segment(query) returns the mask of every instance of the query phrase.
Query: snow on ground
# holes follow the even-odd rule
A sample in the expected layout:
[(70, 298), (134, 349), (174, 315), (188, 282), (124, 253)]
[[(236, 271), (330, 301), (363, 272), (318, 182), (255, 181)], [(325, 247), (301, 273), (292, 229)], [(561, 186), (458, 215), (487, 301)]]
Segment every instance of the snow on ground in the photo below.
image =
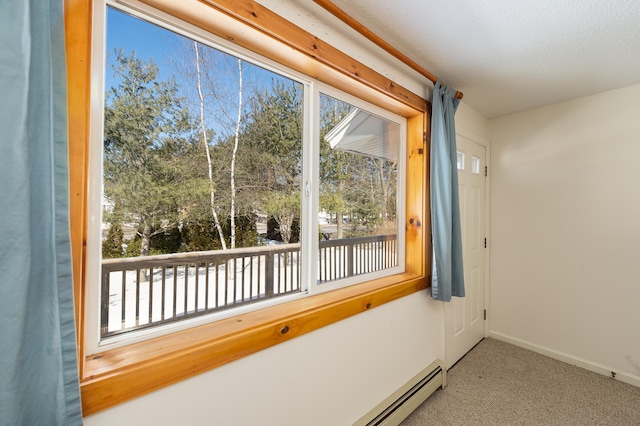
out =
[[(206, 309), (218, 309), (265, 298), (266, 290), (266, 263), (263, 257), (253, 256), (249, 258), (240, 258), (218, 265), (217, 270), (214, 264), (208, 269), (201, 265), (185, 265), (164, 269), (154, 268), (152, 277), (144, 277), (144, 271), (140, 271), (140, 283), (137, 284), (137, 270), (125, 271), (124, 298), (125, 307), (123, 320), (123, 275), (121, 271), (111, 272), (109, 278), (108, 332), (110, 332), (184, 315), (202, 311)], [(300, 289), (297, 256), (288, 256), (286, 264), (283, 260), (274, 277), (275, 283), (274, 294), (279, 294)]]
[[(189, 317), (207, 310), (223, 309), (267, 298), (267, 257), (263, 254), (240, 257), (232, 260), (215, 262), (197, 264), (183, 264), (175, 267), (155, 268), (150, 278), (148, 269), (109, 272), (108, 334), (182, 316)], [(275, 254), (273, 261), (273, 296), (301, 290), (298, 250), (292, 252)], [(325, 281), (346, 277), (346, 246), (333, 247), (330, 253), (320, 252), (319, 267)], [(387, 255), (382, 248), (371, 249), (353, 245), (355, 249), (353, 271), (354, 275), (372, 271), (366, 259), (376, 258), (381, 259)], [(268, 245), (278, 245), (282, 243), (274, 242)]]

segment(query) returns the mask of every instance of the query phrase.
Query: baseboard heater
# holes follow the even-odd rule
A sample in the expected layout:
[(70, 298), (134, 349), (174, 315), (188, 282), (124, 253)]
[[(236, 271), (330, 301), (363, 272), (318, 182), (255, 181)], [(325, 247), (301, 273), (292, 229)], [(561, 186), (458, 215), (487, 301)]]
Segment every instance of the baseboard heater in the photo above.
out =
[(435, 391), (446, 386), (446, 373), (440, 360), (436, 360), (426, 368), (400, 388), (354, 424), (354, 426), (395, 426), (399, 424)]

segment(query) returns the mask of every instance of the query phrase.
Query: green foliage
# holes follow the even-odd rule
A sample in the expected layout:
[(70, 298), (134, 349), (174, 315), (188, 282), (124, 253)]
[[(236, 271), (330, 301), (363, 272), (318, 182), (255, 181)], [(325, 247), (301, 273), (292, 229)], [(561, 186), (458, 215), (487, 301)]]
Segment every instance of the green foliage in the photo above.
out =
[(104, 193), (115, 205), (112, 222), (134, 223), (143, 230), (140, 255), (150, 254), (145, 247), (149, 247), (152, 229), (173, 228), (178, 220), (178, 202), (181, 181), (189, 181), (189, 167), (179, 161), (189, 157), (188, 153), (194, 148), (188, 137), (190, 129), (188, 112), (181, 105), (176, 83), (172, 80), (158, 81), (158, 68), (151, 59), (147, 62), (135, 57), (135, 52), (128, 56), (117, 50), (112, 68), (120, 83), (109, 91), (105, 108), (104, 139)]
[[(222, 247), (217, 233), (214, 229), (212, 220), (207, 219), (194, 222), (186, 223), (181, 226), (167, 230), (163, 229), (152, 229), (150, 239), (152, 245), (148, 255), (156, 255), (183, 252), (218, 250)], [(140, 256), (142, 240), (140, 229), (133, 239), (128, 240), (124, 239), (120, 224), (111, 225), (108, 235), (102, 244), (103, 258), (112, 258), (135, 257)], [(258, 236), (255, 225), (255, 221), (252, 217), (242, 216), (236, 218), (237, 247), (253, 247), (258, 245)], [(228, 234), (229, 222), (227, 221), (224, 233)]]
[(302, 86), (298, 83), (292, 82), (288, 84), (281, 82), (274, 82), (270, 88), (257, 93), (252, 100), (243, 132), (243, 140), (252, 155), (249, 162), (244, 164), (253, 180), (253, 198), (259, 200), (259, 210), (273, 218), (278, 224), (278, 233), (285, 243), (291, 241), (293, 220), (299, 220), (300, 213), (302, 158)]
[[(234, 89), (235, 81), (227, 74), (209, 82), (209, 94), (219, 104), (207, 120), (220, 134), (208, 129), (204, 139), (199, 126), (199, 114), (186, 108), (187, 100), (180, 96), (181, 89), (173, 79), (160, 80), (158, 66), (151, 60), (145, 61), (117, 50), (112, 67), (118, 84), (109, 90), (105, 107), (104, 144), (104, 193), (114, 204), (113, 212), (105, 215), (105, 220), (112, 224), (103, 246), (103, 257), (114, 257), (222, 249), (222, 244), (212, 221), (211, 194), (215, 195), (214, 207), (227, 240), (230, 234), (231, 187), (230, 178), (234, 135), (228, 132), (232, 108), (222, 102)], [(300, 233), (303, 121), (302, 84), (275, 78), (270, 86), (261, 85), (249, 96), (244, 108), (235, 168), (235, 220), (236, 248), (258, 245), (255, 217), (258, 213), (269, 217), (268, 238), (288, 242), (299, 242)], [(364, 235), (395, 219), (395, 165), (359, 155), (332, 149), (323, 137), (354, 108), (347, 103), (323, 95), (320, 122), (320, 207), (338, 220), (340, 233), (343, 226), (342, 218), (350, 218), (344, 236)], [(120, 224), (130, 224), (138, 230), (136, 237), (125, 242)], [(207, 143), (211, 156), (211, 181), (203, 143)], [(126, 243), (126, 253), (121, 252)]]
[(180, 250), (182, 237), (180, 229), (177, 227), (169, 229), (157, 230), (152, 230), (151, 247), (152, 252), (163, 253), (175, 253)]
[[(256, 221), (254, 216), (242, 215), (244, 216), (237, 216), (235, 220), (236, 232), (236, 248), (247, 247), (254, 247), (258, 245), (258, 235), (256, 227)], [(226, 226), (230, 227), (230, 221), (228, 221)]]
[[(210, 218), (186, 224), (182, 226), (181, 252), (201, 251), (210, 250), (220, 250), (222, 247), (217, 232), (215, 231), (213, 222)], [(258, 243), (258, 236), (254, 218), (247, 216), (239, 216), (235, 218), (236, 226), (236, 247), (255, 247)], [(229, 235), (230, 224), (230, 220), (221, 224), (225, 235)]]
[[(280, 225), (278, 221), (271, 215), (267, 223), (267, 229), (266, 238), (270, 240), (284, 242), (284, 240), (280, 230)], [(291, 228), (291, 233), (289, 243), (296, 243), (300, 242), (300, 222), (297, 218), (292, 221)]]
[(396, 209), (396, 163), (350, 152), (332, 149), (325, 136), (352, 112), (354, 107), (347, 103), (322, 94), (321, 98), (320, 163), (320, 209), (335, 215), (338, 220), (338, 236), (340, 236), (342, 227), (340, 218), (349, 216), (350, 224), (342, 235), (348, 237), (353, 236), (370, 235), (380, 229), (383, 222), (387, 223), (395, 219)]
[(183, 252), (203, 251), (212, 250), (220, 250), (222, 247), (217, 232), (215, 232), (213, 221), (211, 218), (209, 218), (183, 224), (182, 231), (182, 237), (180, 251)]
[(125, 243), (123, 230), (119, 223), (113, 223), (109, 228), (106, 239), (102, 243), (102, 257), (106, 259), (107, 258), (119, 258), (123, 256), (123, 244)]
[(285, 192), (291, 192), (293, 188), (299, 191), (299, 186), (302, 163), (302, 86), (298, 83), (287, 84), (280, 82), (275, 82), (270, 89), (258, 92), (251, 102), (247, 119), (243, 132), (243, 138), (253, 156), (251, 164), (245, 164), (250, 168), (256, 183), (260, 183), (263, 190)]
[(127, 241), (126, 240), (126, 245), (125, 250), (122, 257), (135, 257), (140, 256), (141, 244), (141, 240), (140, 236), (136, 235), (135, 237)]

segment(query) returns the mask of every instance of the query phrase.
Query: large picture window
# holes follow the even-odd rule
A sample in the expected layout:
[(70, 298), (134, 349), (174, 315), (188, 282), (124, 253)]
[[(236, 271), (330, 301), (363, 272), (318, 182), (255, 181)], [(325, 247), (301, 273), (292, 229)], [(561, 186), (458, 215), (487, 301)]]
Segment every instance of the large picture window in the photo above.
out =
[(100, 217), (89, 236), (89, 255), (99, 267), (92, 269), (99, 288), (89, 290), (100, 313), (88, 331), (95, 350), (174, 330), (404, 271), (404, 235), (399, 224), (404, 222), (404, 166), (407, 120), (210, 36), (161, 23), (130, 10), (107, 6), (102, 99), (93, 115), (103, 124), (93, 134), (92, 187), (100, 191), (99, 203), (89, 207), (92, 217)]
[(425, 289), (429, 283), (428, 136), (428, 104), (423, 98), (254, 1), (198, 0), (98, 0), (65, 2), (65, 29), (67, 49), (70, 177), (70, 213), (80, 377), (84, 415), (89, 415)]

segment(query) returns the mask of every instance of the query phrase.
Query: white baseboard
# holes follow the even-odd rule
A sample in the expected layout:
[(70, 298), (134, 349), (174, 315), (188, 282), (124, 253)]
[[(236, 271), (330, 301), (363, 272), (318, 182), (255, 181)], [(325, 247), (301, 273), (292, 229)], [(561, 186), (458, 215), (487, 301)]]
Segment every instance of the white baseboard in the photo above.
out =
[(512, 344), (569, 364), (577, 366), (585, 369), (608, 377), (612, 377), (612, 372), (615, 372), (615, 379), (640, 388), (640, 377), (629, 373), (617, 371), (613, 368), (609, 367), (560, 352), (540, 346), (493, 331), (490, 331), (488, 336), (497, 340)]

